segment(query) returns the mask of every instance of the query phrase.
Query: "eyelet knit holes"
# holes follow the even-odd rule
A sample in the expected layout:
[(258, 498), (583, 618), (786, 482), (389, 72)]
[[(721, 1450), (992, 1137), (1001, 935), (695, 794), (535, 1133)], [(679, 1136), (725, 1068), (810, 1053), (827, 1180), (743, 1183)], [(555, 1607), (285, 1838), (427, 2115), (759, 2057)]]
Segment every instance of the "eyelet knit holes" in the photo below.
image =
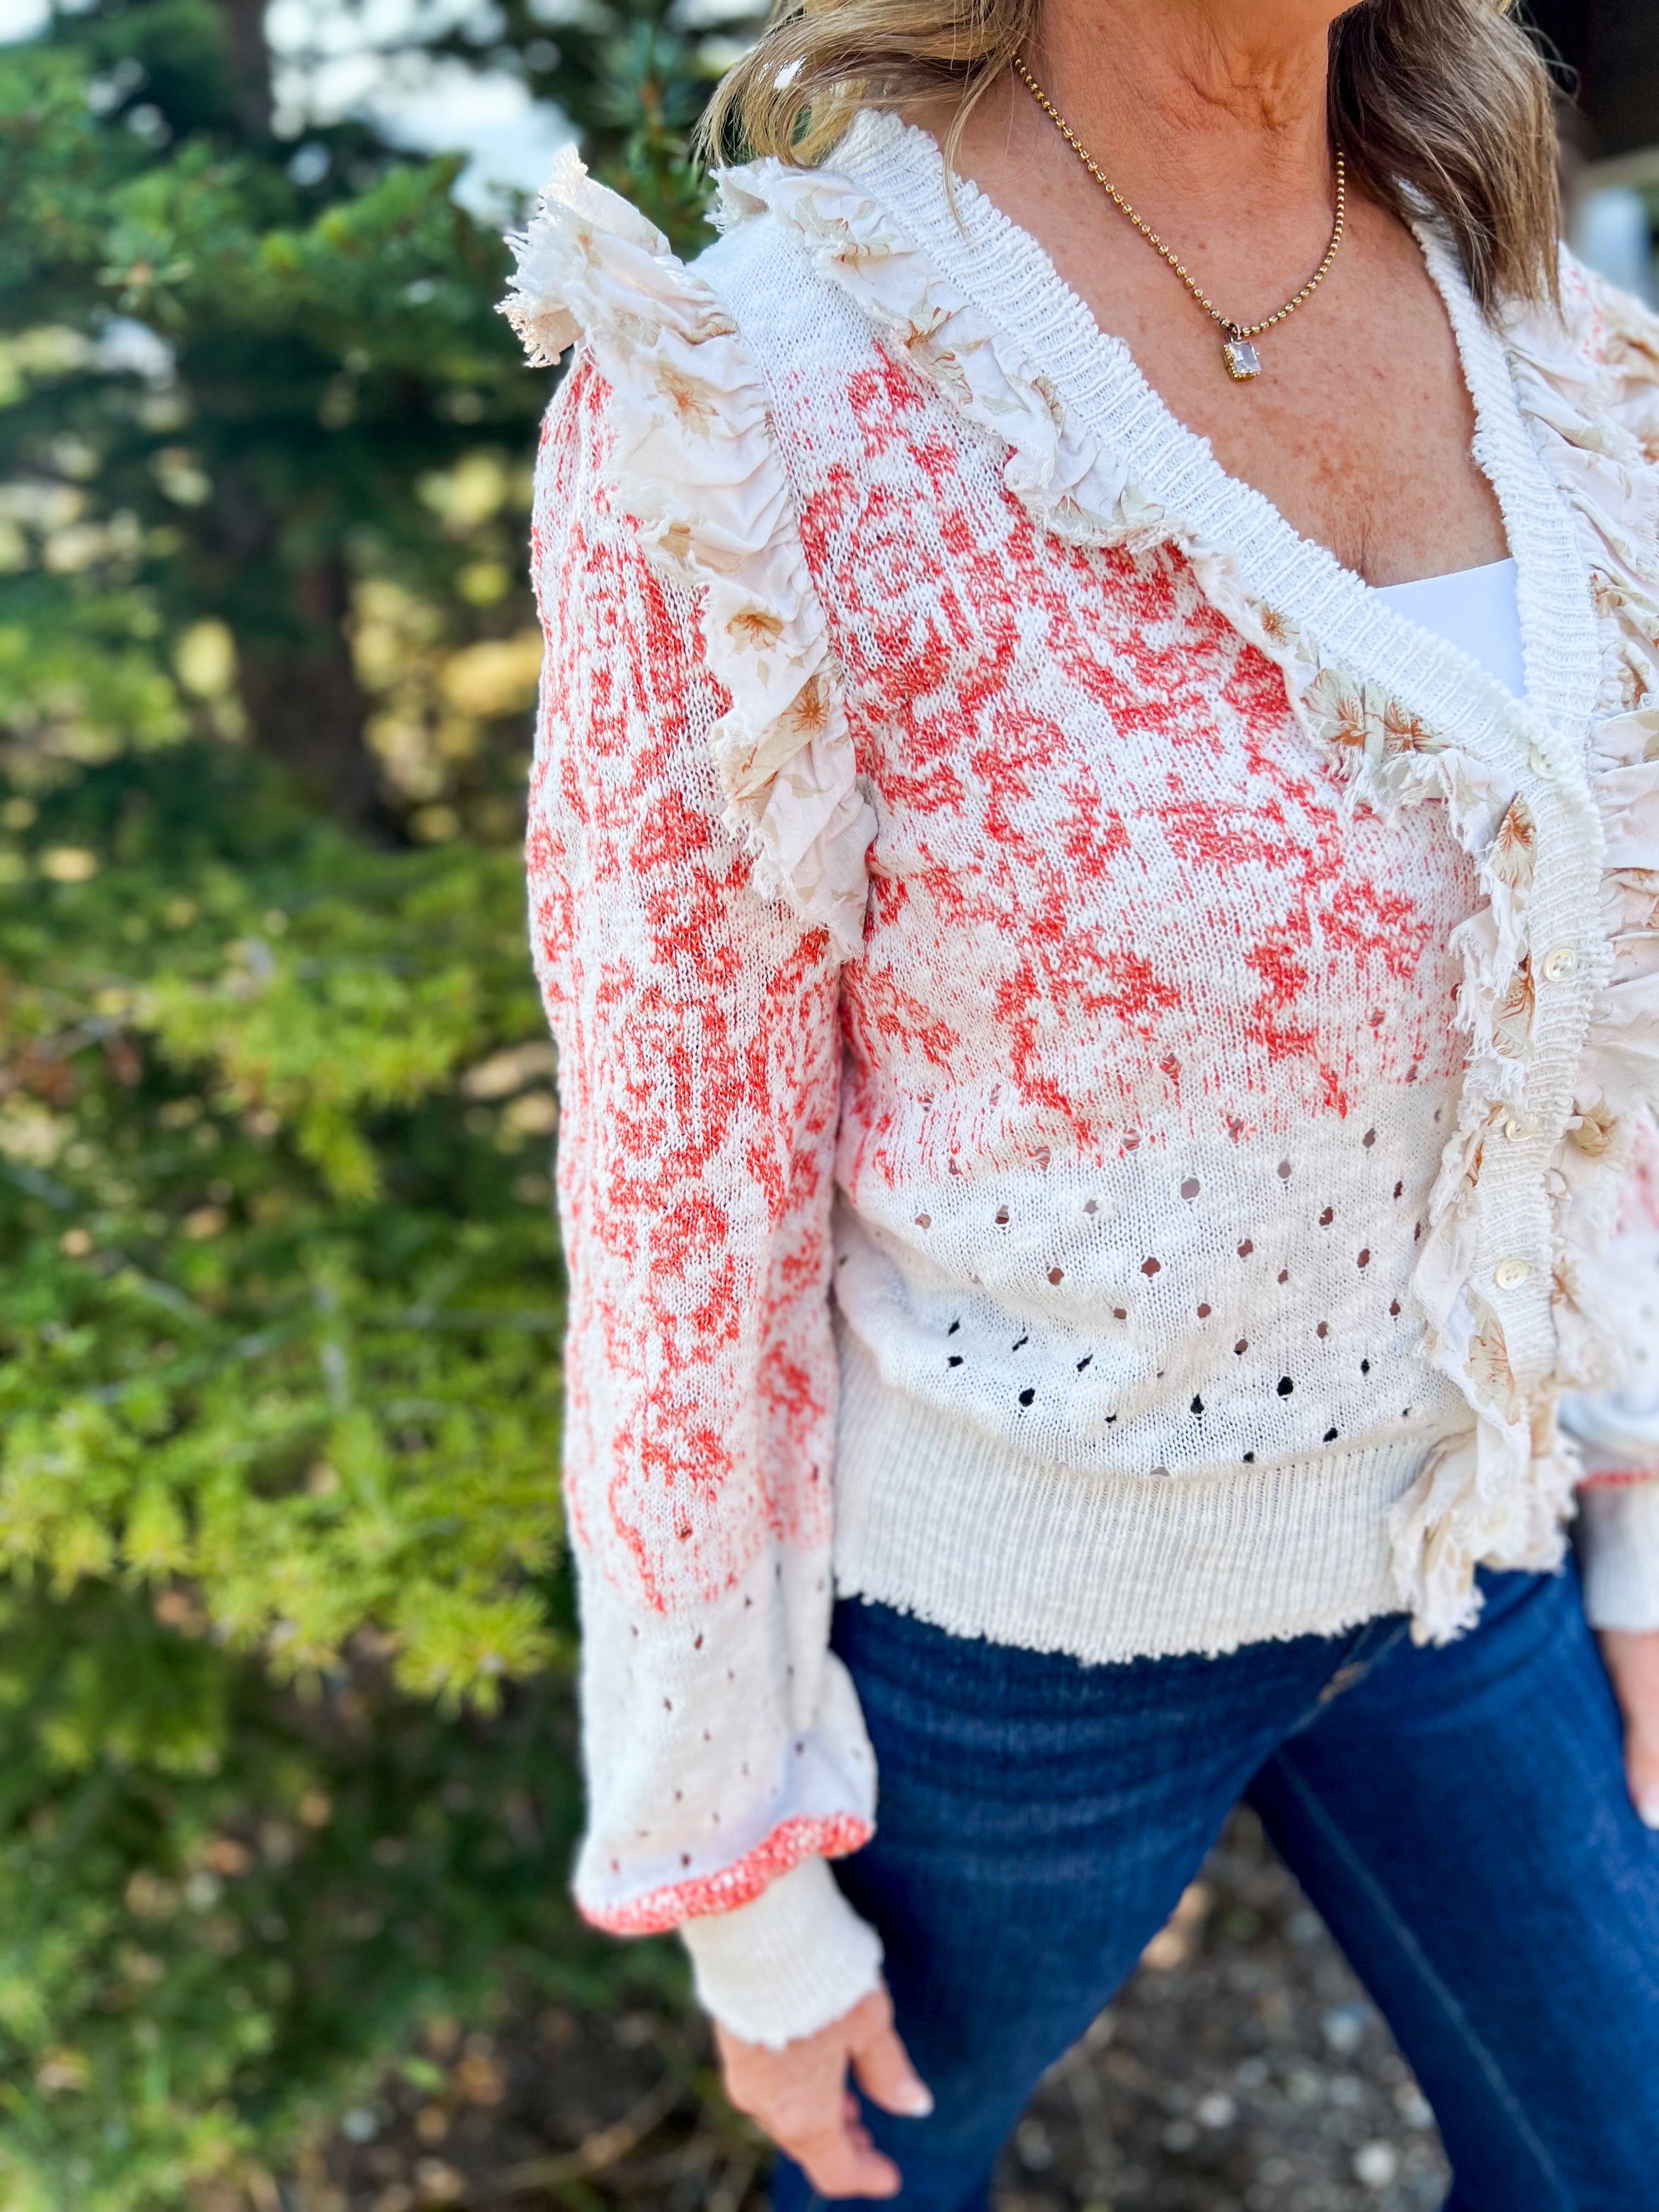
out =
[(1036, 1393), (1034, 1387), (1029, 1386), (1018, 1393), (1018, 1402), (1022, 1407), (1028, 1407), (1033, 1403)]
[(1399, 1301), (1396, 1299), (1391, 1302), (1389, 1310), (1391, 1317), (1398, 1317), (1402, 1310)]
[(1281, 1285), (1289, 1281), (1289, 1268), (1283, 1268), (1278, 1273), (1277, 1280)]
[(1008, 1225), (1010, 1218), (1010, 1209), (1006, 1204), (998, 1206), (994, 1218), (997, 1225), (1001, 1226)]
[(1157, 1275), (1161, 1270), (1161, 1263), (1156, 1257), (1149, 1257), (1141, 1263), (1141, 1273), (1149, 1278)]
[(1339, 1432), (1336, 1427), (1333, 1426), (1326, 1431), (1322, 1440), (1328, 1443), (1337, 1439)]
[(1334, 1208), (1327, 1205), (1318, 1218), (1319, 1224), (1322, 1227), (1331, 1225), (1334, 1218)]
[(1237, 1356), (1243, 1356), (1249, 1348), (1248, 1340), (1242, 1338), (1237, 1341), (1234, 1346), (1234, 1352)]
[(1200, 1395), (1195, 1394), (1190, 1402), (1189, 1411), (1194, 1415), (1201, 1417), (1205, 1411), (1204, 1402)]
[(915, 1224), (925, 1230), (931, 1228), (931, 1216), (924, 1212), (918, 1214), (915, 1218)]
[(1051, 1285), (1057, 1285), (1063, 1279), (1064, 1271), (1060, 1266), (1054, 1266), (1048, 1270), (1047, 1279)]
[(1377, 1133), (1375, 1127), (1367, 1130), (1362, 1139), (1363, 1146), (1368, 1149), (1375, 1146), (1377, 1137)]
[(1193, 1200), (1198, 1196), (1200, 1186), (1198, 1178), (1188, 1176), (1180, 1186), (1180, 1194), (1183, 1200)]
[(1280, 1161), (1278, 1165), (1277, 1173), (1281, 1179), (1288, 1181), (1292, 1173), (1292, 1163), (1287, 1158)]
[(1085, 1204), (1083, 1209), (1085, 1214), (1092, 1215), (1098, 1212), (1098, 1201), (1091, 1197)]
[(1371, 1254), (1369, 1248), (1363, 1248), (1357, 1256), (1357, 1265), (1362, 1269), (1367, 1267), (1370, 1262)]
[(1201, 1320), (1208, 1318), (1212, 1311), (1210, 1304), (1206, 1303), (1200, 1303), (1197, 1308), (1197, 1316)]
[(1316, 1326), (1316, 1335), (1322, 1340), (1326, 1339), (1329, 1334), (1329, 1324), (1328, 1321), (1322, 1320)]
[(1086, 1355), (1076, 1363), (1077, 1371), (1081, 1372), (1090, 1365), (1091, 1362), (1092, 1355)]
[(1121, 1321), (1127, 1320), (1127, 1308), (1115, 1307), (1113, 1310), (1114, 1317)]
[(1246, 1237), (1237, 1247), (1238, 1257), (1248, 1258), (1255, 1249), (1253, 1240)]
[(1403, 1182), (1396, 1182), (1393, 1194), (1394, 1198), (1397, 1200), (1401, 1198), (1403, 1193)]
[(1292, 1394), (1294, 1388), (1293, 1379), (1288, 1376), (1283, 1376), (1277, 1384), (1277, 1394), (1281, 1397), (1286, 1397)]
[(1369, 1375), (1370, 1369), (1370, 1363), (1369, 1358), (1364, 1358), (1360, 1363), (1360, 1372), (1364, 1375)]
[(957, 1334), (962, 1326), (959, 1318), (953, 1320), (947, 1329), (947, 1335)]

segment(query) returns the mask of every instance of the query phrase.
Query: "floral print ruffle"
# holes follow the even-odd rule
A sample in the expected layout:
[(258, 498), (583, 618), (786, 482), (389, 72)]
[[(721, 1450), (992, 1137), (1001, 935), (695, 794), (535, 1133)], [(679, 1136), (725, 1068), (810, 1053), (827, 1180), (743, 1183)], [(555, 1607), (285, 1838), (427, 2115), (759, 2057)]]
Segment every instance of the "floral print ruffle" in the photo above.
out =
[(708, 664), (731, 700), (710, 738), (731, 827), (750, 851), (757, 888), (787, 901), (806, 921), (825, 926), (844, 954), (861, 943), (873, 811), (861, 790), (819, 608), (807, 574), (763, 388), (732, 323), (708, 283), (674, 257), (662, 234), (618, 196), (592, 180), (572, 149), (560, 158), (526, 232), (513, 239), (517, 279), (503, 307), (534, 363), (552, 364), (580, 336), (592, 349), (613, 392), (614, 463), (625, 501), (659, 570), (696, 596)]

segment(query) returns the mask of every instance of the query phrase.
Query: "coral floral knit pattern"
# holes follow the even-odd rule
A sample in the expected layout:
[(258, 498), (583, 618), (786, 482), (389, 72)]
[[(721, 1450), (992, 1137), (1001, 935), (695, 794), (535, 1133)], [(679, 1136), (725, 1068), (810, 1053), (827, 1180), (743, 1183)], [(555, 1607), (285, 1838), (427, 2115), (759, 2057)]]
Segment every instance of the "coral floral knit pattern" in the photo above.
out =
[[(874, 1820), (874, 1770), (851, 1685), (827, 1646), (838, 1365), (831, 1303), (894, 1389), (950, 1425), (1064, 1473), (1152, 1483), (1382, 1465), (1398, 1602), (1424, 1637), (1455, 1634), (1474, 1615), (1474, 1563), (1551, 1564), (1579, 1463), (1554, 1426), (1565, 1390), (1605, 1415), (1606, 1466), (1659, 1468), (1659, 1422), (1607, 1395), (1618, 1328), (1597, 1274), (1659, 1066), (1654, 553), (1644, 543), (1659, 416), (1638, 326), (1504, 353), (1425, 242), (1458, 331), (1519, 563), (1537, 697), (1520, 703), (1250, 503), (1060, 303), (1048, 317), (1059, 371), (1039, 365), (1036, 250), (977, 205), (962, 265), (933, 158), (892, 123), (855, 126), (840, 174), (762, 167), (726, 179), (732, 234), (696, 270), (567, 161), (526, 240), (511, 314), (540, 360), (586, 339), (550, 415), (538, 470), (534, 560), (549, 642), (530, 819), (532, 940), (562, 1065), (559, 1195), (571, 1281), (565, 1481), (580, 1574), (590, 1820), (576, 1886), (591, 1917), (632, 1931), (736, 1908), (805, 1859), (856, 1848)], [(1652, 1273), (1646, 1215), (1629, 1203), (1616, 1252)], [(1005, 313), (973, 291), (980, 266), (1002, 275)]]
[[(578, 1540), (592, 1551), (620, 1549), (652, 1607), (713, 1597), (738, 1579), (768, 1529), (789, 1542), (822, 1546), (827, 1528), (832, 1370), (816, 1319), (828, 1279), (824, 1208), (834, 1139), (833, 1022), (837, 970), (825, 929), (801, 931), (746, 898), (746, 870), (710, 820), (707, 734), (723, 702), (689, 641), (685, 611), (641, 557), (634, 530), (582, 471), (605, 447), (605, 384), (584, 364), (548, 430), (535, 551), (538, 574), (561, 608), (545, 679), (570, 744), (539, 757), (532, 780), (529, 859), (545, 1000), (566, 1048), (561, 1188), (577, 1337), (593, 1340), (600, 1364), (570, 1376), (569, 1418), (580, 1429), (594, 1418), (587, 1389), (599, 1381), (617, 1410), (586, 1466), (609, 1469), (602, 1493), (572, 1492)], [(541, 515), (570, 517), (551, 562)], [(734, 946), (730, 908), (747, 903), (748, 943)]]
[[(586, 363), (568, 379), (543, 441), (533, 552), (550, 640), (528, 836), (533, 948), (561, 1060), (560, 1206), (572, 1293), (566, 1366), (568, 1497), (573, 1538), (582, 1562), (589, 1767), (596, 1802), (584, 1903), (617, 1932), (641, 1932), (743, 1901), (803, 1856), (854, 1850), (869, 1834), (869, 1764), (849, 1690), (830, 1702), (829, 1742), (814, 1759), (806, 1735), (825, 1727), (818, 1685), (826, 1606), (836, 1363), (828, 1327), (828, 1210), (836, 1097), (836, 959), (829, 934), (756, 896), (745, 859), (721, 825), (708, 735), (727, 699), (703, 665), (690, 599), (654, 570), (606, 484), (608, 387)], [(733, 1701), (715, 1693), (741, 1679), (747, 1711), (718, 1728), (707, 1717)], [(651, 1876), (643, 1897), (625, 1876), (617, 1838)], [(775, 1553), (808, 1588), (785, 1593)]]

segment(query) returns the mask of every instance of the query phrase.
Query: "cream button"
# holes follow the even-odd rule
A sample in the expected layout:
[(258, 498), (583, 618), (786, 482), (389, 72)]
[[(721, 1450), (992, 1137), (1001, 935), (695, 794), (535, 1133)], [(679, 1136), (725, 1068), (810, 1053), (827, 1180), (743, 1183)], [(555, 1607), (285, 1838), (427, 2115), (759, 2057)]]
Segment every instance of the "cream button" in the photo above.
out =
[(1535, 744), (1531, 747), (1528, 760), (1528, 765), (1533, 774), (1542, 781), (1548, 781), (1553, 778), (1553, 771), (1552, 764), (1540, 748)]
[(1542, 972), (1546, 981), (1553, 983), (1565, 981), (1575, 973), (1578, 964), (1578, 957), (1576, 948), (1569, 945), (1560, 945), (1551, 950), (1543, 962)]
[(1498, 1289), (1507, 1291), (1517, 1288), (1526, 1282), (1531, 1272), (1529, 1263), (1523, 1258), (1512, 1255), (1500, 1261), (1494, 1269), (1494, 1280)]
[(1525, 1123), (1511, 1115), (1503, 1123), (1503, 1133), (1507, 1140), (1513, 1142), (1523, 1140), (1537, 1134), (1537, 1125)]

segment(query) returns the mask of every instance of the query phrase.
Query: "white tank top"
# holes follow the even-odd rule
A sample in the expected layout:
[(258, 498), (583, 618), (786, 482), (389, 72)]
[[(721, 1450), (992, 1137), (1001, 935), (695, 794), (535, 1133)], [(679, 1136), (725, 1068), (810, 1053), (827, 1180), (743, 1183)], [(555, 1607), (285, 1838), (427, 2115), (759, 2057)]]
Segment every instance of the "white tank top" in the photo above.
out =
[(1526, 686), (1518, 606), (1516, 563), (1511, 559), (1376, 589), (1397, 611), (1439, 635), (1474, 659), (1518, 697), (1524, 696)]

